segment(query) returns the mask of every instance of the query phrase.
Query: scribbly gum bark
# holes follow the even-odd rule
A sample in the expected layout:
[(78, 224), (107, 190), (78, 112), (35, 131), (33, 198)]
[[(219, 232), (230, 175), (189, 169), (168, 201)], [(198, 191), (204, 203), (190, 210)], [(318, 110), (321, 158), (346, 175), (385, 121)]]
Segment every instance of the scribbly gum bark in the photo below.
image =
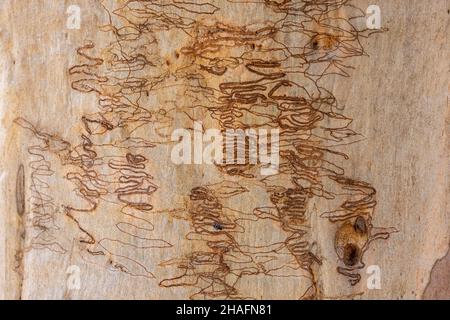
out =
[[(446, 130), (448, 81), (442, 71), (448, 69), (445, 10), (446, 0), (428, 4), (411, 0), (407, 6), (379, 0), (384, 22), (381, 30), (367, 30), (365, 20), (366, 1), (166, 1), (76, 1), (83, 16), (80, 30), (67, 29), (65, 4), (47, 0), (30, 2), (6, 1), (0, 5), (1, 48), (0, 62), (5, 74), (0, 78), (3, 151), (1, 184), (5, 200), (2, 204), (0, 266), (6, 275), (0, 281), (0, 298), (31, 298), (242, 299), (421, 298), (427, 286), (425, 297), (438, 297), (436, 279), (446, 278), (443, 257), (448, 250), (448, 147)], [(192, 137), (208, 129), (280, 130), (280, 166), (277, 174), (262, 176), (263, 163), (176, 165), (171, 159), (173, 130), (186, 128)], [(380, 267), (381, 288), (368, 287), (368, 266)], [(439, 17), (432, 19), (422, 13), (431, 9)], [(71, 286), (76, 269), (80, 288)], [(201, 123), (201, 132), (196, 131), (195, 122)]]

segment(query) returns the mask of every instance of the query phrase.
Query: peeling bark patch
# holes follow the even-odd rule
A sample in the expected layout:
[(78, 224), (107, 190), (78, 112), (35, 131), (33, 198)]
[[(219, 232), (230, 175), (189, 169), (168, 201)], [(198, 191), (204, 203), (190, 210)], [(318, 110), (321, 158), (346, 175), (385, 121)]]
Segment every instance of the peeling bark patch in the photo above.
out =
[(426, 287), (422, 298), (425, 300), (445, 300), (450, 298), (450, 247), (446, 254), (443, 258), (436, 261), (432, 269), (430, 274), (430, 278), (429, 282)]
[(25, 211), (25, 180), (24, 167), (21, 163), (17, 172), (16, 181), (16, 204), (17, 212), (19, 216), (23, 216), (23, 215)]

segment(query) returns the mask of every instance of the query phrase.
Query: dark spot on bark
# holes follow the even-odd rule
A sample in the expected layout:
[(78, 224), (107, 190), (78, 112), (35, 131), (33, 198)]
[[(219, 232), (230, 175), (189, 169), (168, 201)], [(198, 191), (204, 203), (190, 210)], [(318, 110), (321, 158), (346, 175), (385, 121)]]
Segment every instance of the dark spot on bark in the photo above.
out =
[(314, 40), (312, 44), (313, 49), (316, 50), (318, 49), (319, 45), (318, 41), (316, 40)]
[(360, 250), (356, 245), (352, 244), (347, 244), (344, 249), (344, 252), (343, 261), (346, 266), (354, 266), (358, 262), (360, 254)]

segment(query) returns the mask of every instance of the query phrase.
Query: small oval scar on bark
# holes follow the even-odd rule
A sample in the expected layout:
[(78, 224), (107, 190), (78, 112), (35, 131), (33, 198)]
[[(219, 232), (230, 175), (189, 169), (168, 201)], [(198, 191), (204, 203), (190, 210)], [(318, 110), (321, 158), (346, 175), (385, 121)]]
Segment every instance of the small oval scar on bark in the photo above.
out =
[(355, 231), (356, 231), (362, 234), (366, 234), (367, 232), (367, 226), (366, 221), (363, 216), (358, 216), (355, 221), (354, 226)]
[(18, 215), (21, 216), (24, 214), (25, 210), (25, 173), (24, 166), (21, 164), (18, 169), (16, 179), (16, 206)]

